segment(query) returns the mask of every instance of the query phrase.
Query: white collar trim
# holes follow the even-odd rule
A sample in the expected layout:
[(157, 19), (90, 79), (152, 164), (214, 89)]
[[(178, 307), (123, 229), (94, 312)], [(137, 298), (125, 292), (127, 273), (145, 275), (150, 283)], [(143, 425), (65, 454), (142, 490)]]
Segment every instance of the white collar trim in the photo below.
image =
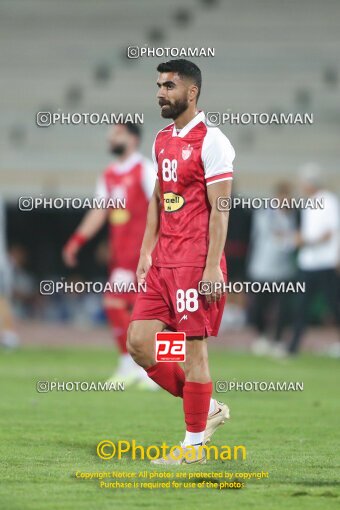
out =
[(130, 155), (124, 162), (120, 163), (118, 161), (114, 162), (114, 167), (116, 172), (120, 174), (128, 173), (131, 169), (133, 167), (137, 164), (142, 161), (142, 156), (139, 152), (135, 152)]
[(181, 129), (179, 133), (178, 134), (176, 128), (175, 124), (174, 124), (172, 136), (175, 137), (177, 136), (181, 138), (185, 137), (190, 131), (192, 129), (198, 124), (201, 122), (205, 122), (205, 116), (203, 111), (200, 111), (188, 124)]

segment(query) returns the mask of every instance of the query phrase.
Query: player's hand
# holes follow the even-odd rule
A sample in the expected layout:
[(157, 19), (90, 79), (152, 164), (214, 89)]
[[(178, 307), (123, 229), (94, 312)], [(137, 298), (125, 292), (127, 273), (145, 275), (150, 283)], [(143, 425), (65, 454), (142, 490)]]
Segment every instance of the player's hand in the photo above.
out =
[(146, 277), (149, 270), (152, 264), (152, 259), (151, 255), (141, 254), (138, 264), (136, 274), (137, 278), (137, 282), (142, 284), (145, 283)]
[[(222, 293), (224, 280), (222, 271), (219, 265), (211, 267), (205, 267), (202, 277), (202, 281), (207, 282), (211, 282), (211, 286), (212, 290), (211, 294), (205, 294), (206, 299), (209, 304), (215, 302), (219, 301), (224, 293), (223, 291)], [(221, 283), (221, 286), (216, 285), (217, 283)]]
[(78, 263), (77, 256), (80, 249), (82, 245), (86, 243), (86, 238), (79, 234), (75, 233), (69, 240), (63, 248), (62, 253), (62, 257), (64, 262), (66, 266), (71, 267), (75, 267)]
[(74, 243), (70, 242), (68, 242), (64, 247), (62, 251), (62, 257), (64, 262), (66, 266), (70, 267), (74, 267), (76, 266), (78, 262), (77, 257), (79, 250), (79, 246)]

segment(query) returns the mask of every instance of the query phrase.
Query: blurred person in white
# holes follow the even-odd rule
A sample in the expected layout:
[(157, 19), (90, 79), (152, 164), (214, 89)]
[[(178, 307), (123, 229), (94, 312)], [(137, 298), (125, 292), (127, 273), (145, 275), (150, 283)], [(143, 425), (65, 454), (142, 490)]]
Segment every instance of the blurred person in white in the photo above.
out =
[[(289, 183), (282, 182), (277, 185), (275, 191), (275, 196), (280, 202), (280, 208), (261, 208), (253, 212), (250, 248), (248, 267), (248, 274), (253, 282), (285, 282), (294, 281), (296, 276), (296, 265), (294, 259), (294, 237), (297, 227), (297, 216), (296, 211), (288, 207), (283, 207), (283, 199), (291, 199), (291, 187)], [(250, 319), (257, 332), (258, 338), (252, 343), (252, 352), (257, 355), (275, 355), (279, 356), (283, 354), (283, 349), (280, 341), (285, 328), (289, 323), (291, 296), (282, 292), (273, 293), (269, 291), (253, 293), (250, 309)], [(271, 317), (274, 312), (273, 333), (270, 335)]]
[(11, 275), (10, 265), (7, 253), (6, 244), (6, 231), (5, 208), (3, 201), (0, 196), (0, 342), (2, 346), (9, 348), (14, 348), (18, 346), (19, 342), (18, 335), (16, 331), (13, 311), (11, 301), (12, 282)]
[(28, 252), (24, 245), (18, 244), (14, 244), (9, 247), (8, 254), (10, 269), (10, 277), (12, 282), (11, 295), (15, 316), (21, 319), (25, 319), (31, 316), (35, 311), (37, 305), (36, 296), (36, 290), (37, 286), (33, 276), (27, 269), (28, 259)]
[[(112, 207), (92, 209), (87, 212), (76, 230), (66, 244), (63, 250), (63, 258), (66, 265), (70, 267), (75, 267), (77, 263), (77, 256), (82, 246), (95, 236), (105, 223), (109, 222), (109, 256), (108, 269), (110, 283), (136, 283), (136, 273), (145, 226), (148, 204), (154, 188), (155, 174), (152, 163), (139, 152), (139, 147), (141, 136), (141, 129), (139, 125), (129, 122), (125, 124), (117, 124), (111, 128), (108, 139), (110, 151), (115, 158), (105, 170), (98, 181), (96, 191), (96, 198), (107, 200), (125, 200), (125, 207)], [(114, 335), (115, 342), (119, 350), (119, 359), (117, 369), (109, 381), (124, 381), (125, 385), (137, 383), (139, 389), (149, 389), (154, 390), (160, 388), (147, 375), (143, 369), (135, 363), (126, 348), (127, 332), (133, 307), (137, 296), (137, 292), (105, 292), (104, 297), (104, 306), (106, 314)]]
[[(306, 329), (309, 306), (313, 297), (321, 292), (327, 300), (330, 311), (334, 317), (338, 328), (338, 336), (340, 332), (340, 310), (337, 293), (338, 277), (337, 270), (339, 263), (339, 239), (340, 217), (339, 202), (337, 196), (324, 188), (321, 170), (316, 164), (310, 163), (305, 165), (300, 169), (299, 176), (303, 194), (310, 199), (323, 201), (323, 208), (304, 208), (301, 213), (301, 227), (295, 238), (296, 245), (299, 249), (298, 256), (299, 279), (305, 282), (305, 293), (300, 293), (298, 299), (293, 334), (288, 350), (290, 354), (296, 354), (299, 349), (302, 337)], [(336, 357), (340, 357), (340, 340), (331, 346), (329, 354)]]

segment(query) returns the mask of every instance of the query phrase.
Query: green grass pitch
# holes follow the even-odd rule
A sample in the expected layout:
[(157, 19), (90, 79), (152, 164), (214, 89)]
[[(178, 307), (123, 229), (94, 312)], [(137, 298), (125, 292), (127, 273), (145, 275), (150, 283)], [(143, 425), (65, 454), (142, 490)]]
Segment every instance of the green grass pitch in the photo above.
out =
[[(277, 361), (211, 349), (210, 357), (213, 380), (234, 379), (238, 381), (289, 380), (304, 382), (304, 392), (232, 392), (214, 395), (230, 404), (232, 416), (230, 422), (216, 432), (213, 444), (246, 445), (247, 461), (210, 461), (205, 465), (189, 468), (198, 471), (269, 471), (269, 479), (252, 480), (241, 490), (197, 489), (99, 489), (98, 480), (79, 480), (75, 478), (75, 471), (163, 471), (159, 466), (151, 467), (148, 461), (126, 459), (105, 461), (96, 456), (96, 444), (101, 440), (135, 439), (139, 444), (177, 444), (183, 437), (182, 401), (163, 392), (143, 392), (130, 388), (123, 392), (56, 392), (41, 394), (36, 392), (36, 381), (43, 380), (105, 380), (115, 366), (115, 353), (106, 347), (49, 348), (31, 347), (12, 352), (0, 351), (1, 397), (0, 401), (1, 449), (0, 509), (5, 510), (32, 510), (155, 509), (307, 509), (334, 509), (340, 506), (339, 418), (340, 400), (339, 396), (340, 378), (339, 361), (305, 354), (297, 359)], [(169, 469), (183, 471), (188, 468), (180, 466)]]

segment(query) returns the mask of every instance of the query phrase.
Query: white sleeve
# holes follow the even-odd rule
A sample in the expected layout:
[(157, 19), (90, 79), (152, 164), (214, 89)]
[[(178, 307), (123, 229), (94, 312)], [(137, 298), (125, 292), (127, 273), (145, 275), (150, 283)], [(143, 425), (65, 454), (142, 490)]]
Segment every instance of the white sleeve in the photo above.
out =
[(152, 150), (152, 158), (154, 169), (155, 175), (156, 173), (156, 178), (158, 178), (158, 163), (156, 157), (155, 150), (155, 146), (156, 138), (153, 143)]
[(142, 174), (142, 186), (147, 200), (150, 200), (154, 190), (156, 178), (154, 167), (153, 163), (148, 159), (145, 158), (143, 161)]
[(331, 232), (338, 232), (340, 225), (340, 221), (339, 213), (340, 215), (339, 207), (339, 203), (337, 197), (330, 194), (325, 196), (325, 205), (324, 212), (325, 222), (327, 222), (328, 227)]
[(95, 192), (95, 197), (100, 199), (102, 198), (106, 200), (109, 199), (109, 198), (106, 185), (105, 182), (105, 180), (103, 176), (102, 176), (97, 180)]
[(221, 132), (219, 128), (213, 127), (208, 127), (206, 135), (203, 142), (201, 155), (203, 163), (206, 182), (207, 185), (226, 180), (232, 179), (233, 175), (233, 161), (235, 157), (235, 151), (227, 137)]
[[(305, 208), (302, 212), (302, 226), (303, 240), (308, 243), (313, 243), (318, 240), (325, 234), (329, 232), (335, 236), (339, 230), (339, 206), (337, 197), (330, 193), (326, 192), (323, 196), (323, 208), (309, 210)], [(303, 228), (304, 222), (304, 217), (306, 223), (313, 226), (313, 228)], [(314, 221), (307, 222), (308, 214)]]

